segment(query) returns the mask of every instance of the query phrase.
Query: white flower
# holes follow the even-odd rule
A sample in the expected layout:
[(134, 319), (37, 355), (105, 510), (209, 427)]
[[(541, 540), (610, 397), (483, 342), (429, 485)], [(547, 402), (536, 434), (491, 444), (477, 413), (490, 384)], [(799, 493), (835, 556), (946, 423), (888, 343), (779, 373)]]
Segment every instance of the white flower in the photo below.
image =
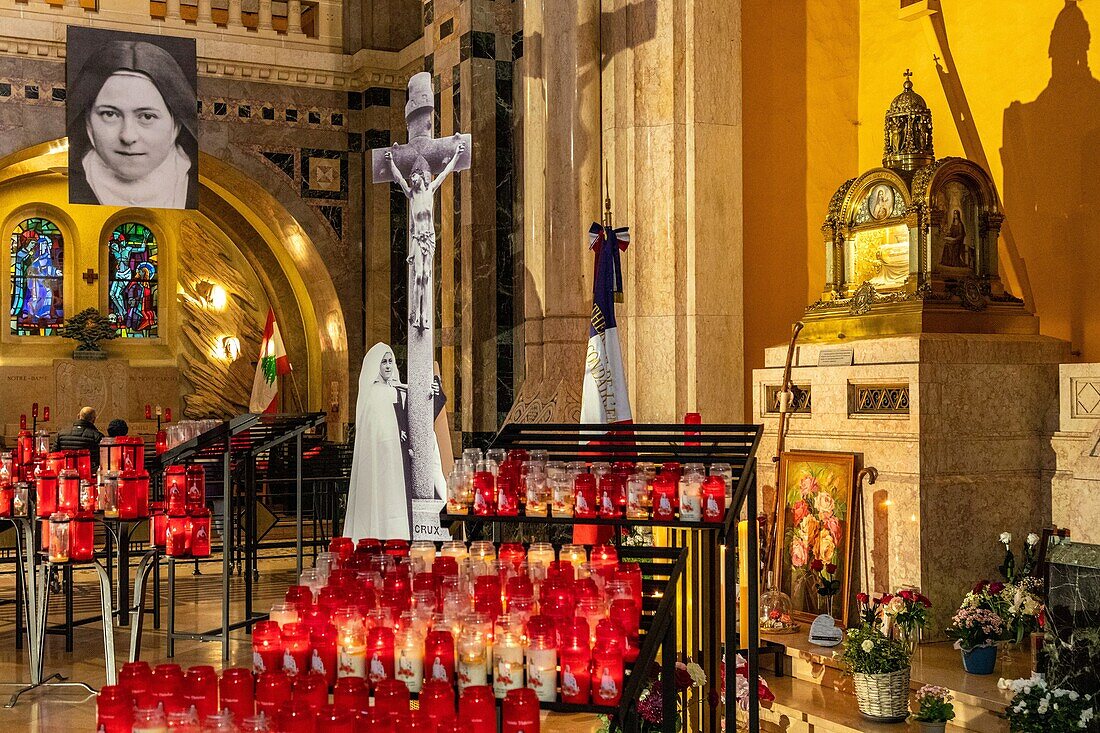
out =
[(861, 647), (862, 650), (867, 653), (871, 653), (874, 649), (874, 645), (873, 640), (867, 639), (862, 642)]
[(701, 666), (694, 662), (687, 662), (687, 671), (695, 687), (701, 687), (705, 685), (707, 680), (705, 673)]
[(1002, 532), (1000, 535), (1000, 542), (1005, 545), (1009, 545), (1012, 541), (1012, 535), (1008, 532)]
[(1090, 707), (1082, 712), (1079, 720), (1078, 727), (1083, 729), (1087, 727), (1088, 723), (1092, 721), (1094, 717), (1094, 709)]
[(1027, 545), (1033, 547), (1038, 544), (1040, 540), (1039, 536), (1035, 533), (1028, 533), (1026, 540)]

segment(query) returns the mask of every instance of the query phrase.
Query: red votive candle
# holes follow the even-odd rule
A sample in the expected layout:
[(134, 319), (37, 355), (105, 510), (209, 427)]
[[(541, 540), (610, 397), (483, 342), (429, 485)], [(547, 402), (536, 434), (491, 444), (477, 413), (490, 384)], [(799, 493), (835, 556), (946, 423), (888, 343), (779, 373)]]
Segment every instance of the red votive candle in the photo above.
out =
[(474, 498), (473, 511), (476, 516), (491, 516), (496, 509), (497, 500), (495, 486), (495, 478), (491, 472), (475, 472), (474, 477)]
[(440, 681), (453, 685), (455, 681), (454, 638), (450, 631), (437, 628), (427, 634), (425, 641), (424, 668), (424, 675), (427, 680)]
[(546, 582), (561, 581), (572, 583), (576, 578), (576, 571), (574, 565), (568, 561), (552, 561), (548, 567)]
[(592, 702), (597, 705), (604, 706), (617, 706), (621, 700), (624, 672), (624, 658), (622, 646), (618, 645), (612, 645), (602, 646), (598, 645), (593, 653), (593, 672), (591, 680)]
[(275, 717), (275, 725), (274, 730), (280, 733), (315, 733), (316, 729), (315, 722), (316, 716), (314, 711), (293, 702), (288, 702), (281, 707)]
[(94, 559), (95, 546), (94, 541), (94, 515), (90, 512), (81, 512), (76, 514), (70, 523), (69, 554), (70, 561), (83, 562), (88, 562)]
[(278, 623), (270, 620), (259, 622), (254, 626), (252, 636), (253, 658), (253, 670), (258, 673), (281, 670), (283, 655), (281, 631)]
[(176, 664), (160, 664), (154, 669), (150, 687), (150, 692), (154, 703), (162, 704), (166, 715), (174, 712), (187, 710), (182, 695), (184, 677), (181, 667)]
[(63, 469), (58, 476), (58, 504), (59, 510), (72, 514), (79, 510), (80, 486), (80, 477), (76, 470), (70, 469)]
[(193, 510), (190, 517), (191, 533), (191, 540), (190, 551), (192, 556), (197, 558), (208, 557), (211, 552), (210, 542), (211, 532), (211, 511), (203, 506)]
[(376, 713), (380, 713), (385, 716), (392, 716), (399, 712), (408, 710), (410, 699), (409, 689), (405, 683), (394, 679), (383, 679), (376, 684), (374, 697), (375, 701), (374, 709)]
[(186, 498), (186, 504), (189, 509), (195, 509), (205, 506), (206, 491), (205, 488), (205, 470), (202, 466), (196, 465), (191, 465), (187, 467), (185, 474)]
[(330, 541), (329, 552), (341, 559), (344, 560), (354, 552), (355, 546), (350, 537), (333, 537)]
[(467, 733), (496, 733), (496, 714), (495, 699), (492, 686), (470, 686), (463, 690), (459, 699), (459, 713), (458, 717), (463, 723), (463, 730)]
[(149, 478), (146, 472), (126, 471), (120, 474), (118, 492), (118, 503), (119, 519), (130, 520), (144, 517), (148, 515), (149, 490)]
[(150, 689), (152, 681), (152, 671), (147, 662), (141, 661), (124, 663), (118, 675), (118, 685), (128, 690), (134, 702), (134, 706), (146, 708), (154, 706)]
[(652, 495), (652, 516), (654, 520), (663, 521), (671, 521), (675, 519), (675, 512), (678, 505), (678, 483), (671, 473), (663, 472), (653, 480)]
[(591, 673), (590, 631), (586, 619), (576, 619), (572, 627), (568, 628), (559, 651), (561, 674), (562, 701), (566, 703), (584, 705), (589, 703), (590, 697)]
[(168, 518), (163, 506), (163, 502), (151, 502), (150, 506), (151, 516), (151, 532), (153, 544), (160, 548), (164, 548), (166, 543), (167, 522)]
[(130, 733), (133, 725), (133, 699), (130, 692), (120, 685), (106, 685), (101, 688), (97, 697), (97, 717), (96, 722), (97, 730), (103, 730), (107, 733)]
[(243, 668), (230, 668), (223, 672), (219, 685), (219, 705), (222, 710), (230, 710), (235, 720), (241, 720), (255, 714), (254, 693), (254, 679), (251, 671)]
[(498, 557), (501, 561), (511, 563), (517, 571), (526, 558), (526, 550), (522, 544), (516, 543), (505, 543), (500, 545), (498, 552)]
[(454, 717), (456, 712), (454, 690), (451, 684), (437, 680), (429, 679), (424, 684), (419, 694), (419, 700), (420, 710), (424, 712), (432, 724), (438, 725), (443, 720)]
[(605, 544), (596, 546), (592, 550), (590, 560), (594, 572), (598, 574), (603, 578), (607, 578), (611, 576), (618, 564), (618, 554), (616, 548), (612, 545)]
[(702, 520), (708, 522), (721, 522), (724, 518), (725, 511), (726, 489), (725, 479), (721, 476), (711, 475), (706, 478), (702, 487)]
[(507, 691), (502, 707), (502, 733), (539, 733), (540, 727), (539, 700), (534, 690), (529, 687)]
[(112, 465), (112, 468), (121, 471), (144, 471), (144, 440), (139, 436), (121, 436), (116, 438), (116, 442), (122, 446), (121, 451), (121, 458), (119, 467)]
[(169, 516), (167, 523), (165, 553), (171, 557), (186, 557), (190, 555), (191, 533), (191, 519), (186, 516)]
[(593, 518), (597, 516), (597, 501), (596, 478), (592, 473), (580, 473), (574, 480), (574, 517), (581, 518)]
[(297, 706), (303, 706), (315, 712), (328, 702), (328, 687), (322, 675), (310, 672), (299, 676), (293, 681), (292, 702)]
[(501, 516), (518, 516), (519, 500), (519, 494), (516, 481), (514, 476), (502, 472), (497, 475), (496, 486), (496, 513)]
[(673, 482), (677, 486), (682, 476), (682, 465), (678, 462), (668, 462), (663, 464), (662, 465), (660, 475), (668, 475)]
[(336, 681), (333, 694), (333, 703), (337, 708), (349, 710), (357, 713), (370, 708), (370, 693), (366, 681), (360, 677), (343, 677)]
[(395, 729), (391, 717), (380, 713), (373, 709), (360, 711), (357, 721), (358, 730), (368, 733), (395, 733)]
[(409, 557), (410, 541), (402, 539), (390, 539), (385, 542), (383, 550), (385, 554), (394, 557)]
[(172, 465), (167, 468), (165, 474), (165, 496), (167, 513), (171, 516), (181, 516), (187, 514), (186, 467), (181, 465)]
[(317, 733), (353, 733), (355, 718), (354, 711), (342, 709), (334, 704), (324, 706), (317, 712), (316, 723)]
[[(386, 680), (394, 680), (394, 662), (395, 636), (392, 629), (384, 626), (373, 628), (369, 631), (367, 642), (367, 652), (369, 656), (367, 673), (371, 683), (376, 686)], [(402, 686), (407, 691), (404, 682), (398, 682)]]
[(199, 665), (188, 669), (184, 675), (183, 690), (183, 697), (187, 706), (194, 706), (199, 720), (205, 720), (207, 716), (216, 714), (218, 710), (218, 678), (213, 666)]
[(625, 502), (620, 503), (620, 499), (625, 497), (623, 478), (619, 475), (614, 473), (609, 473), (600, 478), (599, 485), (599, 515), (604, 518), (615, 518), (623, 516)]
[[(326, 622), (322, 625), (310, 629), (310, 645), (312, 654), (310, 668), (315, 672), (324, 676), (330, 686), (336, 683), (337, 666), (336, 661), (336, 645), (337, 631), (334, 625)], [(308, 624), (302, 624), (309, 628)]]
[(631, 600), (618, 599), (612, 602), (608, 618), (619, 626), (623, 632), (625, 640), (624, 655), (624, 660), (629, 663), (636, 661), (639, 651), (639, 626), (635, 603)]
[(273, 719), (279, 709), (291, 699), (292, 683), (291, 678), (281, 671), (262, 672), (257, 678), (255, 690), (255, 705), (257, 713), (263, 713), (268, 719)]
[(58, 478), (57, 474), (47, 470), (40, 472), (36, 480), (36, 513), (39, 518), (47, 519), (58, 510)]
[(288, 675), (293, 676), (303, 675), (310, 670), (311, 653), (309, 629), (303, 624), (295, 622), (284, 624), (281, 629), (283, 652), (283, 669)]

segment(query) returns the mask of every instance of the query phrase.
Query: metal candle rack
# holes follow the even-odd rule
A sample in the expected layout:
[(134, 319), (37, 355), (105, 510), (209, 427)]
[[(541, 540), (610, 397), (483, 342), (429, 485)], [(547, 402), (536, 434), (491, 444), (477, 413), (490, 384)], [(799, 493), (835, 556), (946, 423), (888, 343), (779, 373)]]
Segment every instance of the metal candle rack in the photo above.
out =
[[(760, 425), (635, 424), (618, 429), (603, 424), (534, 424), (512, 423), (503, 427), (491, 444), (491, 448), (545, 450), (550, 461), (573, 462), (700, 463), (707, 467), (722, 462), (732, 466), (732, 500), (721, 523), (595, 518), (576, 519), (545, 516), (486, 516), (441, 514), (442, 525), (465, 524), (469, 539), (480, 539), (487, 525), (492, 525), (495, 540), (499, 538), (499, 525), (593, 525), (619, 528), (650, 527), (670, 529), (670, 545), (688, 550), (687, 582), (678, 584), (680, 607), (686, 611), (679, 619), (679, 637), (694, 646), (694, 655), (706, 673), (710, 686), (719, 678), (723, 644), (730, 652), (725, 667), (725, 730), (735, 731), (737, 710), (735, 650), (744, 649), (748, 664), (748, 679), (754, 681), (759, 673), (759, 575), (751, 573), (747, 583), (747, 613), (749, 618), (747, 639), (739, 638), (738, 609), (732, 592), (723, 593), (723, 574), (728, 588), (736, 588), (738, 552), (747, 553), (747, 568), (759, 567), (759, 533), (750, 530), (746, 548), (738, 547), (737, 520), (743, 516), (752, 519), (750, 527), (754, 528), (757, 512), (756, 455), (763, 429)], [(759, 731), (759, 698), (756, 684), (749, 684), (747, 720), (751, 732)], [(697, 712), (704, 716), (702, 730), (719, 730), (719, 712), (705, 707)], [(662, 663), (675, 663), (674, 654), (662, 655)], [(624, 705), (634, 705), (638, 701), (624, 695)], [(669, 619), (675, 615), (675, 604), (669, 604)], [(620, 547), (620, 553), (637, 549)], [(674, 696), (665, 697), (666, 707)], [(670, 637), (675, 643), (675, 628)]]

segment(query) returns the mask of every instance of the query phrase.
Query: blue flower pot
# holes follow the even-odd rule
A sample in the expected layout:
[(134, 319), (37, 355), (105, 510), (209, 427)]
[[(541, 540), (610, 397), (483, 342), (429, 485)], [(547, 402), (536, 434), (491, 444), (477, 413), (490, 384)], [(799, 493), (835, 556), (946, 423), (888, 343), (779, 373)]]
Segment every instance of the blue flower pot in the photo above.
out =
[(963, 665), (966, 672), (970, 674), (981, 675), (988, 675), (993, 673), (996, 664), (997, 656), (997, 646), (991, 645), (962, 651)]

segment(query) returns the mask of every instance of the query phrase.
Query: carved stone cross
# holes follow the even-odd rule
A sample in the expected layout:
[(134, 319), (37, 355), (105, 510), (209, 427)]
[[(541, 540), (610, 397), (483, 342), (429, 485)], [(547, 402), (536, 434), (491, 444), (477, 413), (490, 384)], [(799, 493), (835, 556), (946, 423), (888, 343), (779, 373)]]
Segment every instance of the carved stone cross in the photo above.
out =
[(435, 258), (434, 195), (444, 178), (452, 172), (469, 168), (471, 161), (470, 134), (457, 134), (448, 138), (433, 139), (434, 102), (431, 75), (423, 71), (410, 78), (405, 113), (408, 130), (408, 144), (372, 150), (372, 170), (374, 183), (397, 182), (409, 200), (408, 274), (408, 396), (409, 444), (412, 454), (412, 499), (436, 499), (431, 468), (435, 448), (433, 379), (434, 337), (433, 275)]
[(91, 285), (95, 283), (99, 279), (99, 275), (90, 267), (86, 272), (82, 274), (82, 278), (87, 284)]

